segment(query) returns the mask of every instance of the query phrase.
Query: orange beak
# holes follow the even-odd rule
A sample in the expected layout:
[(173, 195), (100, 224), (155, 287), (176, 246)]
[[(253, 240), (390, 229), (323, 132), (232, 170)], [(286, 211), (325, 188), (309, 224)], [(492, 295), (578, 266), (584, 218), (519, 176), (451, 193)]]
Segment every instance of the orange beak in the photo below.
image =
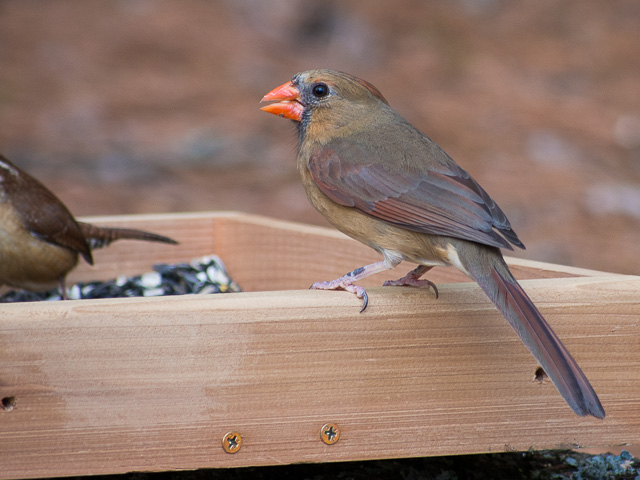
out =
[(276, 101), (278, 102), (261, 107), (261, 110), (289, 119), (297, 121), (301, 121), (304, 108), (302, 104), (298, 101), (300, 92), (290, 81), (278, 87), (277, 87), (265, 95), (260, 102), (271, 101)]

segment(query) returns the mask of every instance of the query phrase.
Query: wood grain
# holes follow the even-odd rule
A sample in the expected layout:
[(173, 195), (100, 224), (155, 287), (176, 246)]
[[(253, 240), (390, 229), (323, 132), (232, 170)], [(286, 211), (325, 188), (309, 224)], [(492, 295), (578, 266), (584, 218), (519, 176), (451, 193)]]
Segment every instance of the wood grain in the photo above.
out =
[[(130, 241), (116, 242), (108, 248), (94, 251), (95, 268), (82, 263), (69, 276), (68, 285), (75, 281), (113, 278), (121, 274), (138, 274), (150, 270), (154, 263), (175, 263), (215, 253), (223, 259), (233, 277), (247, 291), (267, 291), (308, 288), (315, 281), (333, 279), (365, 264), (379, 261), (381, 257), (369, 248), (333, 229), (299, 224), (261, 216), (230, 212), (201, 212), (203, 213), (140, 215), (85, 218), (81, 220), (99, 225), (141, 228), (172, 237), (180, 242), (179, 246)], [(588, 270), (517, 259), (508, 259), (517, 278), (552, 278), (572, 276), (595, 276), (603, 273)], [(442, 268), (436, 267), (427, 276), (436, 283), (469, 282), (468, 278), (454, 268)], [(394, 270), (373, 276), (361, 282), (364, 286), (379, 286), (387, 279), (400, 277), (413, 268), (412, 264), (403, 264)]]
[[(427, 291), (408, 288), (370, 288), (370, 307), (359, 315), (360, 302), (349, 293), (301, 290), (259, 291), (238, 294), (132, 299), (89, 300), (0, 306), (0, 396), (10, 408), (0, 411), (0, 478), (25, 478), (222, 467), (458, 454), (565, 447), (602, 449), (640, 444), (640, 277), (594, 274), (572, 270), (563, 277), (526, 280), (522, 284), (587, 374), (608, 412), (605, 420), (575, 417), (550, 382), (534, 381), (536, 362), (474, 283), (441, 283), (438, 301)], [(308, 282), (310, 276), (329, 274), (362, 259), (348, 240), (330, 231), (232, 214), (216, 216), (201, 215), (138, 219), (127, 225), (181, 237), (181, 247), (163, 254), (167, 259), (204, 254), (211, 247), (225, 259), (233, 275), (255, 289)], [(243, 436), (243, 447), (233, 456), (221, 449), (222, 436), (232, 430)], [(320, 427), (330, 421), (341, 427), (341, 439), (330, 447), (320, 440)], [(333, 248), (344, 241), (344, 253), (327, 252), (313, 258), (321, 266), (301, 262), (311, 243), (315, 249)], [(140, 252), (127, 261), (131, 269), (145, 261)], [(541, 266), (524, 264), (521, 272), (534, 274)], [(560, 274), (562, 267), (550, 266), (542, 271)]]

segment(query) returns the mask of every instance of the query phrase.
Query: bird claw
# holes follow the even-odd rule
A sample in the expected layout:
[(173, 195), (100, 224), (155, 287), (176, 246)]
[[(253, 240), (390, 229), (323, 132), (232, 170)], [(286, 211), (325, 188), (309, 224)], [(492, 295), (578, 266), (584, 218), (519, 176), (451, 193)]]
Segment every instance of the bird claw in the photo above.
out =
[(437, 287), (434, 283), (429, 280), (425, 279), (420, 279), (413, 277), (411, 273), (397, 280), (388, 280), (383, 283), (383, 286), (409, 286), (421, 288), (425, 288), (424, 287), (433, 289), (436, 299), (439, 297), (439, 293)]
[(342, 278), (331, 281), (317, 282), (311, 285), (310, 289), (329, 290), (334, 290), (341, 289), (354, 294), (359, 298), (363, 300), (363, 305), (360, 311), (361, 314), (367, 307), (368, 303), (368, 296), (365, 290), (362, 286), (355, 285), (346, 281)]

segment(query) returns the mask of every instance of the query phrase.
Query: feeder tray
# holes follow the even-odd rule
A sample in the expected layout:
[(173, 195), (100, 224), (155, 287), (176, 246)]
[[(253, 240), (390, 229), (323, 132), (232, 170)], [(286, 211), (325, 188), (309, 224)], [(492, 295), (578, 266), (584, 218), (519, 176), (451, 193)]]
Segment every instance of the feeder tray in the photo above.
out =
[(28, 478), (356, 460), (563, 448), (607, 450), (640, 444), (640, 278), (508, 258), (513, 272), (584, 370), (598, 394), (607, 413), (606, 420), (578, 417), (570, 410), (549, 380), (540, 377), (535, 360), (477, 286), (453, 268), (432, 270), (427, 277), (439, 285), (440, 299), (425, 289), (380, 286), (385, 279), (400, 277), (414, 266), (409, 264), (361, 282), (369, 290), (369, 308), (360, 314), (361, 301), (348, 292), (307, 290), (314, 281), (333, 279), (357, 267), (380, 260), (375, 252), (335, 231), (239, 213), (198, 213), (90, 218), (92, 224), (147, 229), (179, 240), (178, 246), (122, 241), (95, 253), (95, 268), (82, 264), (68, 277), (68, 283), (142, 274), (158, 263), (173, 264), (216, 253), (224, 262), (230, 275), (246, 292), (240, 293), (0, 304), (0, 479)]

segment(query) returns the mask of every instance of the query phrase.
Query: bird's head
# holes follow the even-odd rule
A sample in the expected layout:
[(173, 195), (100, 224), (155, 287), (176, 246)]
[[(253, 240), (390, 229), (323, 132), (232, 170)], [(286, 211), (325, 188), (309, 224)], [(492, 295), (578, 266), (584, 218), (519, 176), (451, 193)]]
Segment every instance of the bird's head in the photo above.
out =
[(262, 106), (261, 110), (298, 122), (304, 130), (312, 123), (319, 124), (330, 124), (336, 127), (354, 123), (365, 117), (366, 109), (388, 104), (378, 89), (369, 83), (354, 76), (341, 72), (330, 70), (320, 69), (302, 72), (297, 74), (288, 82), (272, 90), (262, 98), (262, 102), (273, 101), (277, 102)]

